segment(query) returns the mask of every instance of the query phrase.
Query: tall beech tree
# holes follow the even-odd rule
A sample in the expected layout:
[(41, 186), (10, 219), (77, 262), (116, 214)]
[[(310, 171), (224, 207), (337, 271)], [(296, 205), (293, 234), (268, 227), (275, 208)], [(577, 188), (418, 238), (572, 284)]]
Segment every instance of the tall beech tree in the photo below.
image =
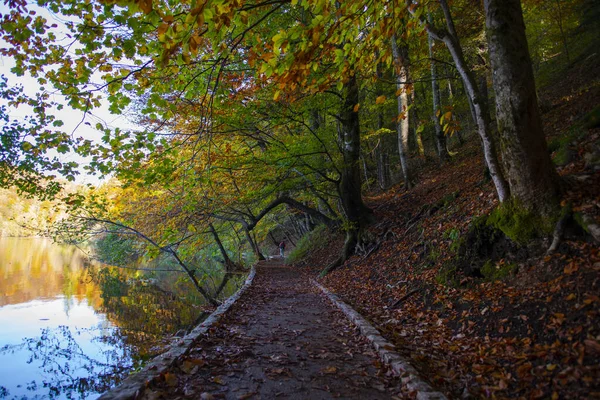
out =
[(427, 22), (417, 10), (417, 5), (411, 0), (407, 0), (408, 8), (412, 15), (419, 20), (421, 24), (434, 39), (441, 41), (446, 45), (461, 77), (473, 108), (479, 135), (482, 141), (485, 160), (496, 189), (498, 197), (501, 202), (509, 198), (509, 187), (501, 168), (490, 127), (490, 119), (487, 99), (482, 98), (473, 72), (467, 62), (456, 31), (450, 8), (446, 0), (439, 0), (446, 24), (446, 28), (437, 27)]
[(394, 60), (394, 73), (396, 81), (398, 114), (396, 118), (396, 126), (398, 138), (398, 147), (401, 166), (405, 181), (405, 188), (410, 189), (413, 185), (411, 173), (407, 157), (409, 132), (409, 92), (411, 85), (409, 82), (409, 70), (408, 49), (406, 44), (398, 45), (397, 34), (391, 37), (392, 52)]
[(352, 75), (344, 86), (344, 100), (339, 117), (341, 124), (340, 138), (344, 163), (339, 184), (339, 194), (348, 223), (346, 238), (341, 256), (332, 266), (336, 266), (344, 262), (354, 251), (359, 239), (360, 232), (372, 219), (372, 210), (366, 207), (362, 199), (361, 189), (360, 160), (360, 129), (357, 106), (359, 102), (359, 90), (356, 76)]
[(507, 173), (511, 196), (517, 200), (527, 211), (539, 213), (544, 216), (550, 216), (558, 207), (558, 177), (550, 157), (542, 128), (535, 87), (535, 82), (526, 37), (520, 0), (485, 0), (486, 26), (496, 99), (496, 117), (502, 146), (503, 162)]
[[(436, 62), (434, 59), (434, 42), (431, 34), (428, 32), (428, 51), (430, 59), (431, 80), (433, 109), (432, 118), (434, 125), (435, 138), (438, 156), (443, 163), (450, 159), (446, 144), (446, 139), (440, 123), (441, 109), (441, 98), (439, 86)], [(432, 18), (430, 13), (428, 19), (429, 23), (432, 24)]]

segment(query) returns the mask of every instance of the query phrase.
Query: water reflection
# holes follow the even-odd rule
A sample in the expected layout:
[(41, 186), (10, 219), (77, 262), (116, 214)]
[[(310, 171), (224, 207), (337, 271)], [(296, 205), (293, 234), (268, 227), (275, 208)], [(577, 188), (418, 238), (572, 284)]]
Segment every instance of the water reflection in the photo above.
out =
[[(162, 352), (169, 343), (169, 335), (192, 328), (204, 312), (196, 290), (177, 273), (144, 275), (134, 270), (126, 270), (89, 263), (82, 252), (71, 246), (61, 246), (44, 239), (0, 238), (0, 398), (20, 399), (27, 398), (92, 399), (116, 384), (131, 371), (141, 367), (146, 360)], [(244, 276), (238, 276), (228, 283), (221, 296), (228, 297), (243, 282)]]
[(104, 314), (95, 312), (102, 307), (102, 296), (97, 286), (92, 281), (83, 267), (85, 259), (83, 253), (74, 247), (57, 245), (48, 240), (38, 239), (0, 238), (0, 398), (93, 398), (117, 382), (130, 369), (136, 365), (135, 348), (119, 338), (119, 329)]
[(0, 238), (0, 306), (25, 303), (37, 299), (52, 299), (65, 294), (69, 299), (81, 300), (86, 299), (89, 303), (97, 306), (101, 298), (95, 286), (88, 280), (80, 279), (85, 272), (82, 268), (85, 259), (83, 253), (73, 246), (62, 246), (54, 244), (49, 240), (34, 238)]

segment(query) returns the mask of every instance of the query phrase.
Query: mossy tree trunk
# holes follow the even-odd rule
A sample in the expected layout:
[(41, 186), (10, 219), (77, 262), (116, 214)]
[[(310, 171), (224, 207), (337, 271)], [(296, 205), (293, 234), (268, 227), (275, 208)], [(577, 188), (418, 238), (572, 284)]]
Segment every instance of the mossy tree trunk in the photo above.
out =
[(511, 196), (528, 211), (534, 211), (544, 216), (549, 216), (558, 209), (558, 181), (556, 172), (549, 155), (542, 127), (537, 101), (534, 78), (528, 49), (520, 0), (485, 0), (486, 26), (496, 99), (496, 114), (501, 143), (503, 162), (507, 174)]

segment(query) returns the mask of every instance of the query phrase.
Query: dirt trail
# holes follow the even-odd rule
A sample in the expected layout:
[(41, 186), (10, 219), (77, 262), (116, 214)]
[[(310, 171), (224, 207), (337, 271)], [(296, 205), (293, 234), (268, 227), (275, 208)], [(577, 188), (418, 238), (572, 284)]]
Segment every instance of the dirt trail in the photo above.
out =
[(393, 378), (377, 358), (373, 350), (346, 318), (297, 271), (278, 262), (266, 262), (258, 265), (255, 279), (252, 285), (209, 333), (197, 343), (188, 356), (156, 382), (151, 383), (142, 397), (148, 399), (171, 398), (238, 399), (330, 399), (335, 398), (358, 399), (393, 399), (405, 397), (398, 379)]

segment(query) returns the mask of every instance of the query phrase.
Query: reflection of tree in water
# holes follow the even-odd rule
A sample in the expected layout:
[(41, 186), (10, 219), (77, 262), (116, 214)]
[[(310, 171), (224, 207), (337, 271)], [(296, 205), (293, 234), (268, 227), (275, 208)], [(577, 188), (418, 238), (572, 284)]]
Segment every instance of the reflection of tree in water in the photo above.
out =
[[(38, 364), (43, 376), (41, 383), (34, 380), (27, 384), (28, 391), (39, 393), (41, 388), (45, 388), (48, 398), (55, 398), (62, 396), (69, 398), (83, 398), (92, 393), (101, 393), (118, 384), (128, 373), (131, 369), (139, 366), (140, 362), (135, 360), (132, 347), (124, 344), (118, 329), (111, 329), (107, 332), (98, 332), (106, 329), (101, 327), (72, 331), (68, 326), (60, 326), (56, 328), (44, 328), (40, 337), (23, 339), (23, 343), (16, 345), (6, 345), (0, 349), (0, 353), (28, 352), (28, 363)], [(98, 344), (96, 353), (92, 354), (88, 351), (84, 351), (75, 338), (80, 335), (88, 335), (95, 336), (97, 341), (104, 342), (104, 338), (109, 338), (113, 345), (109, 346)], [(0, 387), (0, 398), (11, 395), (6, 388)]]
[[(156, 279), (137, 279), (129, 277), (120, 270), (113, 268), (99, 268), (90, 274), (101, 289), (103, 303), (100, 310), (106, 314), (108, 319), (118, 326), (128, 344), (135, 346), (139, 359), (147, 359), (163, 351), (166, 336), (188, 331), (201, 321), (202, 316), (206, 314), (206, 305), (202, 302), (193, 286), (181, 282), (169, 285), (169, 289), (163, 289)], [(241, 276), (236, 276), (232, 279), (230, 274), (226, 283), (222, 288), (221, 294), (226, 297), (230, 295), (240, 286)]]
[[(92, 329), (81, 329), (73, 331), (67, 326), (43, 329), (40, 337), (26, 338), (20, 345), (8, 345), (0, 348), (0, 353), (26, 352), (28, 358), (27, 362), (37, 364), (44, 377), (40, 382), (32, 381), (27, 384), (28, 391), (37, 395), (41, 392), (48, 397), (84, 398), (93, 393), (101, 393), (118, 384), (131, 371), (142, 367), (145, 361), (164, 351), (172, 336), (178, 332), (185, 332), (194, 327), (205, 313), (206, 306), (193, 287), (184, 280), (177, 279), (167, 283), (162, 280), (137, 278), (135, 273), (128, 274), (116, 268), (97, 267), (87, 264), (86, 273), (71, 277), (64, 283), (68, 290), (75, 281), (91, 281), (100, 288), (101, 306), (94, 309), (106, 314), (106, 318), (116, 327), (98, 326)], [(222, 298), (227, 297), (237, 290), (245, 276), (234, 274), (225, 274), (225, 276), (215, 276), (212, 282), (212, 292)], [(87, 346), (82, 347), (77, 341), (79, 336), (87, 337), (83, 342), (96, 342), (91, 354)], [(66, 290), (65, 307), (69, 308), (73, 291)], [(0, 398), (9, 397), (8, 390), (0, 385)]]

